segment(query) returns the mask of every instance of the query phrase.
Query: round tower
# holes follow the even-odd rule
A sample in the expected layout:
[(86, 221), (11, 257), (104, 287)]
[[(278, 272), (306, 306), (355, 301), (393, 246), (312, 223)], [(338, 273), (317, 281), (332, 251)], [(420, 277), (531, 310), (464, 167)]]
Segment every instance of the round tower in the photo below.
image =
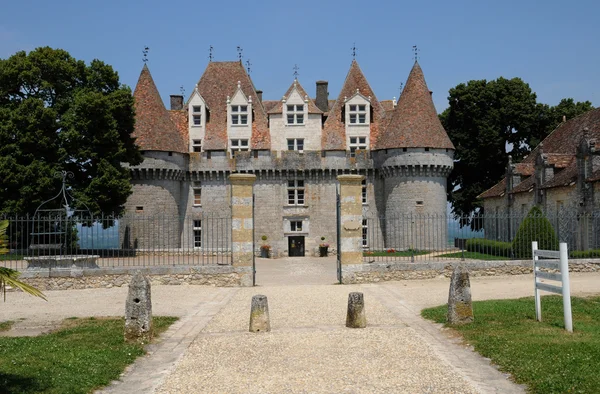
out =
[(446, 190), (447, 178), (453, 167), (454, 147), (440, 122), (422, 71), (419, 65), (416, 61), (386, 129), (378, 139), (373, 155), (375, 166), (380, 170), (383, 195), (385, 247), (403, 250), (411, 249), (426, 250), (442, 249), (447, 244), (447, 203)]

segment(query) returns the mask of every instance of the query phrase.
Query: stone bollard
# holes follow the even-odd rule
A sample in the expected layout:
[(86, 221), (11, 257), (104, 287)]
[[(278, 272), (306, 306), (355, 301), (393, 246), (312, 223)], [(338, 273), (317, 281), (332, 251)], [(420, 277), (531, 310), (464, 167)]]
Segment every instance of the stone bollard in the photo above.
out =
[(448, 323), (457, 325), (471, 323), (474, 319), (473, 314), (469, 275), (468, 271), (463, 265), (459, 265), (454, 268), (452, 275), (449, 292), (447, 320)]
[(271, 330), (270, 325), (270, 321), (268, 307), (268, 301), (266, 295), (256, 295), (252, 297), (251, 308), (251, 312), (249, 328), (249, 332), (268, 332)]
[(357, 292), (350, 292), (348, 298), (348, 305), (347, 312), (346, 327), (353, 328), (366, 328), (366, 320), (364, 308), (364, 300), (363, 293)]
[(148, 343), (152, 337), (153, 331), (152, 322), (151, 286), (148, 279), (138, 270), (133, 277), (129, 285), (128, 297), (126, 301), (125, 320), (125, 325), (124, 336), (126, 341), (144, 343)]

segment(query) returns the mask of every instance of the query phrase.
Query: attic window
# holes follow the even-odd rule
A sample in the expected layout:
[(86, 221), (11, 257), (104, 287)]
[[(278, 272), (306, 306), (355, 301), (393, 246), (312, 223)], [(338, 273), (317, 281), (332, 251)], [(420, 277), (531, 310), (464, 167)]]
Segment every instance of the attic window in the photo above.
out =
[(231, 105), (231, 121), (232, 125), (248, 125), (248, 105)]
[(304, 124), (304, 104), (297, 105), (286, 105), (287, 113), (287, 125), (295, 125)]
[(403, 148), (403, 152), (407, 152), (407, 148), (405, 148), (407, 147)]
[(349, 124), (366, 124), (366, 104), (350, 104), (348, 109), (349, 117)]
[(168, 156), (172, 156), (173, 152), (171, 151), (169, 151), (168, 154)]
[(202, 115), (201, 113), (202, 107), (198, 105), (193, 105), (192, 108), (192, 116), (193, 126), (201, 126), (202, 124)]
[(202, 150), (202, 140), (200, 139), (193, 139), (192, 142), (192, 146), (193, 152), (201, 152)]

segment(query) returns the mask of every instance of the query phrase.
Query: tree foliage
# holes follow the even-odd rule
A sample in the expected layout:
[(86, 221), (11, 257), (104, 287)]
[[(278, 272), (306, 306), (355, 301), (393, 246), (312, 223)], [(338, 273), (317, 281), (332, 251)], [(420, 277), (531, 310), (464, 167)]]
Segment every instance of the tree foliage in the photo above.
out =
[(547, 250), (558, 250), (559, 244), (556, 233), (551, 223), (544, 215), (538, 206), (534, 206), (530, 211), (519, 227), (515, 236), (512, 247), (515, 257), (523, 259), (528, 258), (532, 258), (532, 241), (538, 241), (538, 249)]
[(460, 84), (449, 91), (449, 107), (440, 115), (440, 119), (456, 148), (454, 169), (448, 180), (448, 195), (454, 214), (458, 216), (470, 215), (481, 207), (476, 198), (480, 194), (494, 185), (501, 179), (505, 172), (508, 154), (512, 155), (514, 161), (519, 161), (527, 154), (561, 122), (563, 115), (570, 119), (593, 108), (588, 101), (575, 103), (573, 99), (563, 99), (558, 105), (553, 107), (538, 103), (536, 95), (527, 84), (518, 78), (506, 79), (502, 77), (492, 81), (475, 80)]
[(0, 59), (0, 177), (3, 181), (0, 191), (0, 211), (21, 214), (32, 213), (40, 203), (53, 197), (60, 189), (61, 179), (53, 176), (57, 171), (66, 170), (74, 174), (68, 185), (75, 198), (86, 204), (95, 214), (119, 212), (131, 192), (129, 172), (121, 163), (139, 164), (142, 159), (132, 136), (135, 117), (131, 90), (119, 83), (118, 74), (108, 65), (96, 59), (88, 65), (70, 56), (66, 51), (44, 47), (27, 53), (19, 52), (7, 59)]

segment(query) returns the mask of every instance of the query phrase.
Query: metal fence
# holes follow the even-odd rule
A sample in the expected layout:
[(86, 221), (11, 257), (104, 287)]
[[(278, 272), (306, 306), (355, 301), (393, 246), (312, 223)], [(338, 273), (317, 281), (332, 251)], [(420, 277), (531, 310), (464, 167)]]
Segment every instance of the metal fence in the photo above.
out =
[(424, 261), (436, 261), (448, 259), (473, 260), (496, 260), (527, 259), (531, 257), (531, 241), (538, 241), (540, 248), (558, 250), (558, 242), (567, 242), (571, 258), (600, 258), (600, 212), (580, 213), (574, 211), (560, 210), (562, 211), (528, 215), (487, 214), (458, 218), (452, 215), (419, 214), (393, 216), (363, 217), (362, 228), (363, 262)]
[[(230, 265), (232, 260), (231, 217), (208, 215), (185, 216), (128, 214), (123, 216), (79, 217), (57, 214), (44, 216), (20, 217), (7, 215), (0, 216), (0, 220), (8, 220), (7, 238), (9, 253), (0, 256), (0, 266), (21, 270), (32, 266), (39, 267), (56, 268), (84, 261), (84, 266), (113, 267), (137, 267), (183, 265)], [(96, 256), (92, 264), (89, 256)]]

